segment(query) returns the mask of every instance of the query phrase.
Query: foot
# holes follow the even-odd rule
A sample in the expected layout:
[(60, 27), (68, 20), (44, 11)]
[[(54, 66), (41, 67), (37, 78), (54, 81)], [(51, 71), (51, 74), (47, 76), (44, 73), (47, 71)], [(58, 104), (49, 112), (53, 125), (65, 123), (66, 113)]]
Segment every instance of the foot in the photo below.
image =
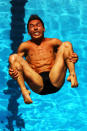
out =
[(67, 81), (71, 82), (71, 75), (69, 75), (67, 79)]
[(78, 82), (76, 76), (76, 74), (74, 72), (72, 75), (71, 73), (67, 79), (70, 83), (71, 81), (71, 87), (77, 87), (78, 86)]
[(31, 92), (30, 91), (26, 89), (27, 90), (24, 90), (22, 94), (24, 99), (24, 101), (26, 104), (30, 104), (33, 103), (33, 102), (30, 97)]

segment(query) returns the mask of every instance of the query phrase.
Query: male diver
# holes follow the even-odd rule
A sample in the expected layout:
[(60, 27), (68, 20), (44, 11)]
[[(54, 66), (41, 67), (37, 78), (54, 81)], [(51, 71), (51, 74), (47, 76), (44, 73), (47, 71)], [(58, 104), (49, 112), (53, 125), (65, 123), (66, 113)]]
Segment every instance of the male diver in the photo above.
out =
[[(73, 52), (72, 44), (69, 42), (63, 42), (58, 39), (54, 38), (45, 38), (44, 35), (45, 29), (44, 24), (40, 17), (36, 15), (31, 15), (28, 21), (27, 27), (29, 35), (31, 36), (31, 40), (21, 43), (18, 49), (17, 54), (14, 54), (10, 55), (9, 60), (10, 67), (9, 69), (9, 73), (11, 77), (17, 81), (20, 87), (22, 94), (24, 98), (24, 102), (27, 104), (29, 104), (33, 102), (30, 97), (30, 91), (26, 89), (26, 87), (24, 81), (26, 81), (29, 86), (34, 92), (39, 94), (42, 95), (48, 94), (56, 92), (61, 88), (64, 83), (67, 67), (69, 70), (70, 74), (67, 80), (71, 82), (71, 87), (77, 87), (78, 85), (77, 76), (76, 78), (75, 68), (74, 64), (77, 62), (78, 58), (77, 54)], [(57, 48), (57, 51), (55, 51), (55, 48)], [(25, 55), (25, 59), (23, 58)]]

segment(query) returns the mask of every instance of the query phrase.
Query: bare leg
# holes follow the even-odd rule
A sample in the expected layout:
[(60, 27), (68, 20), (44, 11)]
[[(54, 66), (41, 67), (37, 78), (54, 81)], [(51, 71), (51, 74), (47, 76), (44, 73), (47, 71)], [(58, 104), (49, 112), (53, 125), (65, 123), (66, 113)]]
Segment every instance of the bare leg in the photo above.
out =
[(61, 46), (60, 46), (56, 55), (56, 58), (55, 63), (52, 69), (51, 70), (50, 75), (50, 79), (53, 85), (57, 87), (63, 86), (62, 85), (63, 83), (65, 78), (66, 72), (67, 67), (68, 67), (70, 74), (71, 77), (70, 77), (67, 79), (71, 81), (71, 85), (72, 87), (77, 86), (78, 86), (77, 78), (76, 77), (74, 64), (71, 62), (70, 62), (68, 58), (70, 57), (73, 51), (72, 46), (70, 42), (64, 42), (64, 44), (63, 42)]
[(26, 89), (24, 81), (24, 78), (26, 78), (25, 81), (27, 78), (28, 84), (30, 80), (30, 83), (33, 83), (34, 86), (32, 86), (32, 84), (29, 85), (34, 92), (38, 93), (42, 90), (43, 86), (43, 81), (42, 77), (31, 68), (27, 62), (28, 61), (25, 61), (22, 57), (17, 55), (18, 54), (14, 54), (10, 56), (9, 59), (10, 67), (15, 70), (15, 68), (18, 72), (18, 76), (17, 81), (19, 85), (22, 92), (22, 94), (24, 98), (24, 102), (28, 104), (32, 103), (32, 101), (30, 97), (30, 91)]
[(64, 52), (64, 56), (67, 66), (69, 70), (70, 74), (67, 80), (71, 82), (71, 87), (77, 87), (78, 85), (78, 83), (75, 71), (75, 66), (73, 62), (70, 62), (69, 58), (72, 54), (73, 51), (72, 46), (70, 42), (66, 42), (66, 45), (65, 45), (67, 49), (68, 50)]
[(66, 66), (63, 55), (63, 50), (62, 52), (61, 46), (56, 55), (56, 57), (55, 62), (51, 70), (49, 75), (51, 83), (56, 87), (59, 88), (63, 85), (65, 78), (67, 66)]

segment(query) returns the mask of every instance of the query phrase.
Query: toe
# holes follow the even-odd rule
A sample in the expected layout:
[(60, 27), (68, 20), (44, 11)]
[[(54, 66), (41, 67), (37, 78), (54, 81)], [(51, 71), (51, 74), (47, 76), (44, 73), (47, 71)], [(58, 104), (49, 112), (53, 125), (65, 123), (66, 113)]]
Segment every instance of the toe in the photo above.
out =
[(23, 101), (27, 104), (30, 104), (34, 102), (32, 101), (28, 100), (30, 101), (25, 100)]

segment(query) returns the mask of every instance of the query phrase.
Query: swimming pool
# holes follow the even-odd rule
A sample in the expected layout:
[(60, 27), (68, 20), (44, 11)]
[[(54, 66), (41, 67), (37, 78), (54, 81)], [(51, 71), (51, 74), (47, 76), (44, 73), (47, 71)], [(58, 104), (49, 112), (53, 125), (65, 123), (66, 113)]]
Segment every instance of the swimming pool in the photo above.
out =
[[(87, 74), (87, 63), (86, 59), (87, 41), (86, 43), (87, 35), (87, 4), (86, 0), (60, 0), (49, 1), (43, 0), (16, 0), (18, 1), (12, 0), (0, 0), (0, 57), (0, 89), (1, 87), (0, 94), (0, 131), (57, 131), (87, 131), (87, 88), (86, 90), (87, 82), (86, 78)], [(74, 50), (79, 56), (79, 61), (75, 64), (76, 72), (79, 84), (78, 88), (71, 88), (70, 84), (66, 80), (64, 85), (59, 92), (53, 94), (41, 96), (31, 91), (31, 97), (33, 101), (33, 104), (27, 105), (24, 103), (19, 87), (15, 81), (11, 79), (8, 73), (8, 58), (10, 54), (15, 52), (20, 43), (29, 39), (27, 31), (26, 26), (28, 19), (31, 14), (38, 14), (43, 20), (45, 24), (46, 31), (44, 36), (51, 38), (58, 38), (63, 41), (69, 41), (72, 43)], [(67, 70), (66, 79), (69, 73)]]

